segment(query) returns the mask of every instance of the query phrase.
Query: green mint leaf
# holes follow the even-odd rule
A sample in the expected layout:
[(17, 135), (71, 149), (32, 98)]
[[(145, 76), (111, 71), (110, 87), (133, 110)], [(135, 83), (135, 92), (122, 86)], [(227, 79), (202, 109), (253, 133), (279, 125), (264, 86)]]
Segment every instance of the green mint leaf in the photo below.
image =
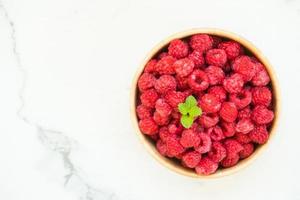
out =
[(190, 128), (192, 125), (194, 120), (193, 117), (186, 115), (182, 115), (180, 120), (182, 125), (186, 128)]
[(187, 108), (185, 103), (181, 103), (179, 104), (178, 105), (178, 109), (182, 115), (187, 115), (188, 111), (188, 108)]
[(193, 117), (197, 117), (201, 115), (202, 113), (202, 112), (201, 108), (197, 107), (198, 106), (193, 106), (189, 111), (189, 115)]
[(185, 101), (186, 107), (189, 109), (197, 105), (198, 102), (197, 101), (195, 97), (191, 95), (187, 97)]

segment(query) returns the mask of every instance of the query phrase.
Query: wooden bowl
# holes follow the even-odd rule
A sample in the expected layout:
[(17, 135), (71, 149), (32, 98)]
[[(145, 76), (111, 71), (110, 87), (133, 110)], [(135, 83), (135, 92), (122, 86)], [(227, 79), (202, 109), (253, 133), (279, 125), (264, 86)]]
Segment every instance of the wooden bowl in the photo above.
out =
[[(278, 125), (279, 116), (280, 112), (280, 98), (278, 81), (271, 65), (262, 53), (251, 43), (245, 39), (233, 33), (226, 31), (218, 29), (206, 28), (201, 28), (199, 29), (193, 29), (185, 31), (180, 32), (171, 36), (167, 38), (162, 41), (151, 50), (141, 64), (138, 69), (133, 80), (131, 91), (130, 100), (131, 107), (130, 109), (132, 121), (136, 132), (141, 141), (151, 155), (158, 161), (163, 165), (172, 170), (180, 174), (190, 177), (202, 179), (206, 179), (217, 178), (229, 175), (234, 173), (244, 168), (254, 161), (266, 148), (275, 135), (275, 131)], [(209, 175), (201, 175), (197, 174), (194, 170), (185, 168), (178, 163), (170, 159), (163, 156), (157, 151), (154, 143), (145, 135), (140, 131), (138, 124), (138, 120), (136, 112), (136, 101), (138, 92), (137, 83), (139, 77), (143, 71), (144, 67), (149, 60), (157, 54), (160, 50), (164, 48), (174, 39), (181, 38), (185, 38), (198, 33), (203, 33), (218, 36), (236, 41), (243, 45), (247, 49), (258, 59), (263, 63), (267, 70), (271, 79), (271, 83), (273, 91), (274, 114), (274, 119), (271, 127), (269, 133), (269, 139), (267, 143), (262, 145), (258, 146), (254, 152), (251, 156), (245, 159), (238, 162), (238, 164), (230, 168), (220, 169), (213, 174)]]

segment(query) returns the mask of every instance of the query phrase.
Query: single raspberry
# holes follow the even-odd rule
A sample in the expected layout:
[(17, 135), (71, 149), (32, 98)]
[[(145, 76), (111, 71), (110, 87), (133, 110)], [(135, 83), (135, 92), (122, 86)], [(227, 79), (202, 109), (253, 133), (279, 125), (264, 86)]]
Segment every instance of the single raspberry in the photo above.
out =
[(221, 126), (223, 133), (225, 137), (230, 137), (234, 136), (236, 132), (235, 129), (235, 123), (233, 122), (228, 122), (222, 121)]
[(221, 101), (219, 102), (223, 102), (225, 101), (227, 97), (227, 93), (225, 89), (221, 86), (212, 86), (214, 87), (210, 87), (208, 91), (209, 94), (212, 94), (216, 96)]
[(227, 157), (221, 161), (221, 166), (225, 168), (231, 167), (237, 164), (239, 160), (239, 156), (240, 155), (236, 154), (232, 157)]
[(188, 45), (183, 41), (179, 39), (174, 39), (176, 40), (171, 41), (169, 45), (168, 50), (169, 55), (170, 55), (176, 58), (182, 58), (187, 56), (188, 54)]
[(143, 119), (139, 121), (139, 127), (142, 133), (146, 134), (147, 135), (153, 135), (157, 133), (158, 131), (158, 125), (150, 118), (146, 118), (148, 119)]
[(254, 128), (254, 130), (249, 133), (249, 136), (252, 141), (259, 144), (263, 144), (266, 143), (269, 137), (269, 135), (265, 125), (261, 125), (263, 126), (258, 126)]
[(252, 120), (258, 124), (267, 124), (271, 122), (273, 120), (274, 116), (274, 115), (273, 111), (269, 110), (264, 106), (261, 106), (260, 105), (256, 106), (253, 110), (252, 115)]
[(199, 163), (196, 167), (195, 169), (196, 173), (202, 175), (206, 175), (213, 174), (218, 168), (218, 163), (214, 162), (207, 157), (205, 157), (201, 159)]
[(222, 49), (211, 49), (207, 51), (206, 55), (205, 59), (206, 57), (206, 62), (210, 65), (220, 66), (220, 67), (224, 66), (227, 61), (227, 57), (226, 52)]
[(250, 110), (249, 106), (239, 111), (238, 115), (238, 119), (251, 118), (251, 108)]
[(150, 59), (152, 60), (148, 61), (149, 62), (145, 65), (144, 72), (149, 73), (155, 72), (155, 66), (157, 62), (157, 60), (155, 59)]
[(189, 75), (188, 79), (188, 83), (191, 89), (195, 90), (196, 91), (201, 91), (206, 90), (209, 86), (209, 81), (208, 77), (204, 71), (200, 70), (195, 70)]
[(168, 126), (168, 131), (172, 134), (179, 135), (181, 134), (183, 130), (183, 125), (182, 127), (181, 123), (175, 122), (171, 122)]
[(222, 119), (227, 122), (231, 122), (235, 121), (236, 117), (237, 119), (238, 111), (235, 104), (231, 102), (223, 102), (219, 114)]
[(207, 131), (207, 132), (211, 139), (215, 141), (219, 141), (225, 138), (225, 137), (221, 128), (217, 125), (217, 126), (209, 128)]
[(225, 90), (230, 93), (237, 93), (241, 91), (243, 87), (244, 83), (242, 76), (240, 74), (234, 73), (236, 74), (232, 74), (231, 76), (224, 79), (223, 84)]
[(182, 77), (176, 76), (177, 84), (178, 89), (182, 91), (187, 90), (189, 87), (188, 83), (188, 79), (186, 77)]
[(178, 111), (179, 110), (175, 108), (175, 110), (174, 108), (171, 114), (171, 116), (174, 120), (178, 120), (179, 121), (181, 117), (181, 113)]
[(147, 73), (143, 73), (140, 77), (138, 81), (138, 86), (140, 90), (140, 91), (144, 91), (153, 87), (155, 83), (155, 79), (156, 80), (154, 76), (151, 74)]
[(193, 147), (197, 147), (200, 143), (200, 138), (198, 134), (191, 129), (187, 129), (183, 131), (181, 137), (180, 142), (182, 146), (186, 148)]
[(169, 120), (169, 117), (167, 116), (163, 116), (159, 113), (156, 111), (155, 111), (153, 116), (153, 120), (157, 123), (156, 124), (161, 126), (164, 125), (168, 124)]
[(203, 66), (205, 64), (205, 60), (203, 54), (203, 52), (195, 50), (190, 54), (189, 54), (188, 58), (194, 62), (196, 68), (197, 66), (198, 68)]
[(157, 56), (159, 60), (160, 59), (161, 59), (167, 56), (168, 56), (170, 55), (166, 52), (162, 52)]
[(250, 81), (253, 77), (255, 74), (255, 64), (251, 59), (249, 56), (240, 56), (233, 61), (232, 66), (233, 70), (237, 73), (241, 74), (245, 82), (246, 81)]
[(167, 104), (165, 100), (160, 98), (160, 99), (157, 100), (155, 106), (156, 112), (160, 114), (162, 116), (169, 116), (172, 112), (172, 108), (168, 103)]
[(239, 153), (240, 158), (243, 159), (248, 157), (253, 153), (254, 149), (254, 145), (251, 143), (247, 143), (249, 144), (244, 144), (243, 147), (244, 149), (241, 151)]
[(163, 76), (159, 76), (161, 77), (156, 81), (154, 86), (157, 92), (161, 94), (163, 94), (170, 90), (176, 90), (176, 86), (177, 86), (176, 80), (173, 76), (169, 75), (161, 75)]
[(233, 139), (227, 139), (224, 141), (224, 145), (226, 149), (227, 154), (227, 158), (232, 158), (236, 156), (239, 152), (243, 150), (243, 147), (237, 140)]
[(197, 166), (201, 159), (201, 154), (195, 151), (190, 151), (192, 152), (188, 152), (183, 155), (182, 158), (183, 165), (190, 168), (195, 168)]
[(155, 103), (158, 98), (159, 97), (157, 93), (154, 89), (149, 89), (151, 90), (147, 90), (141, 94), (140, 99), (143, 105), (144, 105), (150, 108), (154, 108), (155, 107)]
[(269, 106), (272, 100), (272, 94), (269, 88), (265, 87), (254, 87), (252, 90), (253, 103), (256, 105), (263, 105), (267, 107)]
[(164, 98), (165, 98), (166, 102), (174, 108), (177, 108), (178, 104), (184, 102), (186, 97), (185, 98), (185, 94), (181, 92), (174, 91), (171, 91), (167, 92)]
[(199, 118), (199, 124), (205, 128), (209, 128), (215, 126), (219, 121), (219, 116), (215, 113), (207, 113), (209, 114), (203, 113)]
[(210, 152), (208, 152), (208, 158), (209, 158), (213, 161), (217, 163), (223, 160), (226, 156), (226, 150), (222, 143), (220, 142), (213, 142), (212, 144), (212, 148)]
[(158, 140), (156, 144), (156, 148), (161, 155), (166, 156), (167, 154), (167, 147), (165, 143), (161, 140)]
[(166, 56), (162, 58), (161, 57), (161, 61), (160, 59), (155, 66), (155, 70), (160, 74), (162, 75), (165, 74), (174, 74), (175, 72), (173, 67), (173, 63), (177, 60), (174, 57), (170, 56)]
[(206, 94), (202, 96), (200, 100), (199, 104), (202, 110), (207, 113), (214, 113), (219, 111), (221, 107), (221, 103), (218, 98), (214, 95), (210, 94)]
[(169, 137), (173, 137), (176, 138), (176, 134), (171, 133), (169, 132), (167, 127), (165, 126), (164, 126), (159, 129), (159, 133), (158, 134), (160, 139), (164, 142), (166, 142), (166, 141)]
[(227, 54), (227, 58), (230, 60), (232, 60), (239, 56), (243, 53), (243, 49), (241, 45), (238, 43), (234, 41), (225, 41), (227, 42), (223, 42), (218, 45), (218, 48), (221, 49), (225, 50), (226, 54)]
[(201, 132), (200, 134), (199, 132), (200, 142), (199, 146), (195, 148), (195, 150), (202, 154), (205, 153), (209, 152), (211, 150), (211, 146), (212, 142), (211, 139), (208, 134)]
[(167, 149), (167, 153), (169, 157), (173, 157), (178, 155), (184, 152), (184, 147), (180, 144), (179, 139), (172, 137), (168, 137), (165, 142), (166, 144)]
[(194, 63), (191, 59), (187, 58), (183, 58), (183, 59), (178, 60), (174, 62), (173, 67), (176, 73), (179, 77), (185, 77), (189, 75), (193, 71), (194, 67)]
[(234, 93), (230, 94), (229, 98), (231, 102), (232, 102), (236, 105), (238, 109), (242, 109), (249, 105), (251, 103), (252, 99), (252, 95), (250, 90), (249, 89), (246, 89), (242, 90), (242, 91), (238, 93)]
[(253, 130), (254, 129), (254, 125), (251, 120), (252, 119), (245, 118), (240, 120), (239, 120), (236, 125), (235, 130), (236, 128), (236, 131), (241, 133), (246, 134)]
[(190, 40), (190, 47), (191, 45), (192, 49), (197, 50), (201, 52), (204, 52), (212, 48), (213, 43), (213, 39), (209, 35), (205, 34), (195, 34), (197, 35), (193, 35)]
[(209, 80), (209, 84), (211, 85), (215, 85), (220, 84), (222, 83), (225, 77), (225, 75), (223, 71), (220, 67), (217, 67), (212, 65), (208, 67), (205, 70), (205, 71), (207, 75)]
[(211, 36), (213, 40), (213, 48), (217, 48), (220, 43), (222, 42), (222, 38), (221, 38), (217, 36)]
[(238, 141), (238, 142), (242, 144), (246, 144), (251, 142), (251, 137), (250, 139), (249, 134), (237, 133), (236, 132), (234, 139)]
[(254, 86), (265, 86), (270, 82), (270, 78), (268, 73), (265, 68), (261, 63), (257, 62), (256, 65), (256, 72), (254, 76), (251, 81), (252, 81), (252, 82)]
[(143, 105), (139, 105), (138, 107), (137, 105), (136, 111), (139, 119), (144, 119), (149, 118), (151, 117), (151, 113), (152, 113), (150, 108), (147, 107)]

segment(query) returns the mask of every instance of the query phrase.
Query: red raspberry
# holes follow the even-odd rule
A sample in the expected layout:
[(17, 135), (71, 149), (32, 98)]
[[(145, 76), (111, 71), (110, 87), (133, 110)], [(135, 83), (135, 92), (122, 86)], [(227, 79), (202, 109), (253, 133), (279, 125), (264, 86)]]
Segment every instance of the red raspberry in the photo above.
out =
[(212, 94), (216, 96), (221, 101), (219, 102), (224, 102), (226, 100), (227, 96), (225, 89), (221, 86), (212, 86), (214, 87), (210, 87), (208, 91), (209, 94)]
[(218, 98), (214, 95), (210, 94), (206, 94), (202, 96), (199, 103), (202, 110), (207, 113), (214, 113), (219, 111), (221, 107), (221, 103)]
[(175, 110), (174, 108), (171, 114), (171, 116), (174, 120), (178, 120), (179, 122), (181, 115), (181, 114), (178, 110), (176, 107)]
[(253, 103), (256, 105), (263, 105), (267, 107), (269, 106), (272, 100), (272, 94), (269, 88), (265, 87), (254, 87), (252, 90)]
[(220, 67), (224, 66), (227, 61), (227, 56), (225, 51), (221, 49), (210, 49), (212, 50), (208, 50), (206, 54), (206, 62), (210, 65), (220, 66)]
[(169, 45), (168, 50), (169, 55), (170, 55), (176, 58), (182, 58), (187, 56), (188, 54), (188, 45), (183, 41), (179, 39), (174, 39), (176, 40), (171, 41)]
[(209, 128), (207, 131), (207, 132), (211, 139), (215, 141), (219, 141), (225, 138), (225, 137), (221, 128), (217, 125), (217, 126)]
[(197, 50), (201, 52), (204, 52), (212, 48), (213, 43), (213, 39), (209, 35), (205, 34), (195, 34), (197, 35), (193, 35), (190, 40), (190, 47), (191, 45), (192, 49)]
[(161, 75), (163, 76), (159, 76), (161, 77), (156, 81), (154, 86), (158, 93), (164, 94), (165, 93), (170, 90), (176, 90), (176, 86), (177, 86), (176, 80), (173, 76), (169, 75)]
[(189, 75), (193, 71), (194, 67), (194, 63), (191, 59), (187, 58), (183, 58), (183, 59), (178, 60), (174, 62), (173, 66), (176, 73), (179, 77), (185, 77)]
[(227, 139), (226, 141), (225, 139), (224, 145), (226, 149), (227, 154), (227, 158), (232, 158), (236, 156), (239, 152), (243, 150), (243, 147), (237, 140), (233, 139)]
[(139, 127), (142, 133), (146, 134), (147, 135), (153, 135), (157, 133), (158, 131), (158, 125), (150, 118), (146, 118), (148, 119), (143, 119), (139, 121)]
[(188, 79), (184, 77), (182, 77), (176, 76), (177, 84), (178, 89), (182, 91), (187, 90), (189, 87), (188, 83)]
[(249, 105), (250, 104), (252, 99), (252, 95), (249, 89), (245, 89), (241, 91), (242, 92), (230, 94), (229, 98), (231, 102), (232, 102), (236, 105), (238, 109), (242, 109)]
[(209, 81), (208, 77), (204, 71), (200, 70), (195, 70), (189, 75), (188, 79), (188, 83), (191, 89), (195, 90), (196, 91), (202, 91), (207, 89), (209, 85)]
[(153, 141), (157, 141), (159, 138), (158, 134), (153, 134), (155, 135), (149, 135), (149, 136)]
[(166, 156), (167, 154), (167, 149), (166, 145), (162, 140), (158, 140), (156, 144), (156, 147), (158, 151), (161, 155)]
[(251, 143), (247, 143), (249, 144), (244, 144), (243, 147), (244, 149), (241, 151), (239, 153), (240, 158), (243, 159), (248, 157), (253, 153), (254, 149), (254, 145)]
[(237, 73), (241, 74), (245, 82), (246, 81), (250, 81), (253, 77), (255, 74), (255, 64), (249, 56), (240, 56), (233, 61), (232, 66), (233, 70)]
[(218, 48), (221, 49), (225, 50), (226, 54), (227, 54), (227, 58), (230, 60), (232, 60), (239, 56), (243, 53), (243, 49), (240, 44), (234, 41), (225, 41), (227, 42), (223, 42), (218, 45)]
[(220, 43), (222, 42), (222, 38), (221, 38), (217, 36), (211, 36), (213, 40), (213, 47), (216, 48), (217, 48)]
[(218, 169), (218, 163), (214, 162), (207, 157), (205, 157), (201, 159), (199, 163), (196, 167), (195, 169), (197, 174), (203, 175), (207, 175), (212, 174)]
[(254, 128), (254, 130), (249, 133), (249, 136), (252, 141), (259, 144), (263, 144), (266, 143), (269, 137), (269, 135), (265, 125), (261, 125), (263, 126), (258, 126)]
[(145, 65), (144, 72), (149, 73), (155, 72), (155, 66), (157, 62), (157, 60), (155, 59), (150, 59), (152, 60), (148, 61), (149, 62)]
[(173, 67), (173, 63), (177, 60), (174, 57), (170, 56), (166, 56), (162, 58), (161, 57), (161, 61), (160, 59), (155, 66), (156, 71), (160, 74), (162, 75), (165, 74), (174, 74), (175, 72)]
[(222, 143), (218, 142), (213, 142), (211, 151), (209, 152), (208, 153), (208, 158), (209, 158), (213, 161), (217, 163), (223, 160), (226, 156), (226, 150)]
[(153, 118), (156, 123), (157, 124), (161, 126), (164, 125), (168, 124), (169, 120), (169, 117), (167, 116), (163, 116), (159, 113), (156, 111), (155, 110), (153, 117)]
[(185, 147), (186, 148), (193, 147), (197, 147), (200, 143), (200, 138), (198, 134), (191, 129), (187, 129), (183, 131), (181, 137), (180, 141), (181, 145)]
[(162, 52), (158, 55), (158, 59), (161, 59), (167, 56), (168, 56), (170, 55), (166, 52)]
[(238, 111), (235, 104), (231, 102), (223, 102), (219, 114), (222, 119), (227, 122), (234, 122), (237, 117), (238, 113)]
[(201, 67), (205, 64), (205, 60), (202, 52), (200, 51), (195, 50), (190, 54), (189, 54), (188, 58), (194, 62), (196, 68), (197, 67)]
[(199, 119), (199, 124), (205, 128), (209, 128), (215, 126), (219, 121), (219, 116), (217, 114), (213, 113), (214, 114), (210, 113), (209, 114), (203, 113)]
[(234, 73), (236, 74), (232, 74), (231, 76), (224, 79), (223, 84), (225, 90), (230, 93), (237, 93), (241, 91), (243, 87), (244, 83), (242, 76), (240, 74)]
[(256, 72), (254, 76), (251, 81), (252, 81), (253, 85), (256, 86), (265, 86), (270, 82), (270, 78), (268, 73), (265, 68), (260, 62), (256, 61), (255, 64), (256, 68)]
[(167, 142), (166, 141), (169, 137), (173, 137), (176, 138), (176, 135), (169, 132), (167, 127), (163, 126), (165, 127), (161, 127), (159, 130), (159, 137), (163, 142)]
[(237, 154), (235, 154), (234, 157), (227, 157), (221, 161), (221, 163), (222, 167), (226, 168), (231, 167), (237, 164), (239, 160), (239, 155)]
[(173, 122), (169, 124), (168, 127), (168, 131), (172, 134), (180, 135), (181, 134), (183, 130), (183, 125), (182, 127), (181, 123), (177, 123)]
[(138, 86), (140, 90), (140, 91), (144, 91), (153, 87), (156, 79), (155, 78), (152, 74), (147, 73), (143, 73), (140, 77), (138, 81)]
[(217, 67), (212, 65), (208, 67), (205, 70), (205, 71), (207, 75), (209, 80), (209, 84), (211, 85), (215, 85), (220, 84), (222, 83), (225, 77), (225, 75), (223, 71), (220, 67)]
[(249, 106), (239, 111), (238, 118), (238, 119), (251, 118), (251, 111), (249, 107)]
[(162, 116), (168, 116), (170, 115), (172, 111), (172, 107), (168, 104), (166, 102), (164, 99), (158, 99), (156, 102), (155, 106), (156, 112), (160, 114)]
[(254, 129), (254, 125), (250, 119), (246, 118), (239, 120), (238, 123), (237, 122), (235, 129), (236, 127), (236, 131), (241, 133), (246, 134), (253, 130)]
[(178, 104), (184, 102), (186, 97), (185, 98), (185, 94), (181, 92), (174, 91), (170, 91), (166, 93), (165, 98), (165, 99), (169, 105), (170, 105), (174, 108), (177, 108)]
[(141, 94), (140, 99), (143, 105), (144, 105), (150, 108), (154, 108), (155, 107), (155, 103), (158, 98), (158, 94), (157, 93), (154, 89), (151, 89), (146, 91)]
[(172, 137), (168, 137), (165, 142), (166, 143), (167, 151), (169, 157), (173, 157), (178, 155), (184, 152), (184, 147), (180, 144), (179, 139)]
[(249, 134), (237, 133), (236, 132), (234, 139), (235, 137), (235, 141), (236, 139), (239, 143), (243, 144), (246, 144), (251, 142), (251, 137), (250, 139)]
[(150, 118), (151, 116), (151, 109), (143, 105), (139, 105), (138, 107), (137, 105), (136, 111), (139, 119), (143, 119)]
[(235, 123), (233, 122), (228, 122), (222, 121), (221, 125), (223, 133), (225, 137), (230, 137), (234, 136), (236, 131), (235, 130)]
[(253, 109), (252, 116), (252, 120), (258, 124), (266, 124), (270, 123), (273, 119), (274, 118), (274, 114), (273, 111), (269, 110), (264, 106), (259, 106), (261, 105), (257, 106)]
[(188, 152), (183, 155), (182, 158), (183, 165), (190, 168), (195, 168), (197, 166), (201, 159), (201, 154), (195, 151), (190, 151), (192, 152)]
[(211, 139), (208, 134), (201, 132), (203, 133), (199, 133), (200, 141), (200, 142), (199, 146), (195, 148), (195, 150), (202, 154), (205, 153), (209, 152), (211, 149), (211, 143), (212, 145)]

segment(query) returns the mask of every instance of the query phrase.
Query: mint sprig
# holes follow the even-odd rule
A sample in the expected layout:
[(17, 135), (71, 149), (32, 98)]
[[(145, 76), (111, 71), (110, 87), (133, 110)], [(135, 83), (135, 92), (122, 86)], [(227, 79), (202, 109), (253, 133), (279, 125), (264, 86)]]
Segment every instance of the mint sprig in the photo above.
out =
[(178, 109), (179, 111), (182, 115), (180, 121), (182, 125), (186, 128), (190, 128), (197, 117), (201, 116), (202, 112), (202, 110), (201, 108), (197, 106), (197, 101), (194, 96), (191, 95), (187, 97), (184, 103), (182, 103), (178, 104)]

